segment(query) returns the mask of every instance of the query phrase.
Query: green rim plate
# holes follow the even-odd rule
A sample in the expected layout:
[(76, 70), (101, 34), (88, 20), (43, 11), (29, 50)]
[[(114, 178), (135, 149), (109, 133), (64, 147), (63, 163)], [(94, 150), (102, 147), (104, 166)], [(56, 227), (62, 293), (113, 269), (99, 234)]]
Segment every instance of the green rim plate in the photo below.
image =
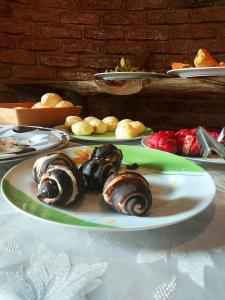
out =
[[(140, 167), (135, 171), (141, 173), (149, 181), (153, 197), (153, 204), (149, 215), (142, 217), (128, 216), (115, 212), (104, 203), (100, 195), (86, 194), (79, 205), (75, 204), (69, 208), (60, 208), (47, 205), (36, 199), (37, 190), (37, 186), (32, 180), (31, 172), (33, 164), (37, 157), (24, 161), (13, 168), (4, 176), (1, 186), (4, 197), (11, 204), (22, 212), (40, 220), (43, 220), (81, 228), (111, 231), (128, 231), (150, 229), (166, 226), (183, 221), (194, 216), (200, 212), (210, 204), (215, 194), (215, 186), (213, 180), (206, 171), (199, 166), (190, 161), (172, 154), (152, 149), (149, 149), (138, 146), (117, 145), (122, 151), (124, 156), (123, 167), (127, 164), (137, 163)], [(88, 155), (92, 150), (94, 146), (82, 146), (62, 150), (74, 159), (82, 159)]]
[(104, 134), (94, 134), (87, 136), (79, 136), (72, 134), (70, 134), (70, 138), (73, 139), (78, 139), (83, 140), (97, 142), (95, 143), (104, 142), (111, 142), (111, 143), (115, 142), (134, 141), (139, 140), (151, 134), (152, 134), (153, 130), (151, 128), (147, 128), (142, 135), (139, 136), (134, 138), (124, 139), (117, 139), (114, 132), (107, 132)]

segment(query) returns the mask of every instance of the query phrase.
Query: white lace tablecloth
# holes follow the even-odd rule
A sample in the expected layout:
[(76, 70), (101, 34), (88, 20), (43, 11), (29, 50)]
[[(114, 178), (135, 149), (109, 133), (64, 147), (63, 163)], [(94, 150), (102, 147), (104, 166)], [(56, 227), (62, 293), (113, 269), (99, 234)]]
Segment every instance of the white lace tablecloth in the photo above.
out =
[[(121, 232), (115, 233), (80, 230), (52, 224), (31, 218), (22, 214), (10, 206), (0, 196), (0, 299), (7, 300), (23, 299), (30, 300), (42, 299), (67, 300), (82, 300), (86, 299), (105, 300), (165, 300), (169, 299), (198, 300), (225, 299), (225, 178), (224, 165), (201, 165), (213, 176), (217, 189), (216, 195), (212, 204), (198, 216), (182, 223), (160, 229), (135, 232)], [(11, 165), (0, 165), (1, 177)]]

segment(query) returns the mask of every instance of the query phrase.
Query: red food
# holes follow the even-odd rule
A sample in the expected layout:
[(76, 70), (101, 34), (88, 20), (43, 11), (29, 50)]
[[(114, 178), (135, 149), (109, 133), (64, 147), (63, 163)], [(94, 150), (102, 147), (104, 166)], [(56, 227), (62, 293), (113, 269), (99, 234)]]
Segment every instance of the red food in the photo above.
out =
[(173, 131), (160, 131), (157, 133), (155, 133), (148, 137), (146, 142), (149, 147), (156, 149), (161, 150), (172, 153), (177, 153), (177, 141), (175, 135)]
[(196, 138), (197, 128), (193, 128), (195, 129), (181, 129), (175, 133), (176, 139), (177, 137), (178, 153), (188, 156), (199, 156), (200, 154), (200, 146)]
[[(196, 135), (198, 128), (194, 128), (192, 129), (181, 129), (175, 133), (176, 139), (177, 137), (178, 149), (178, 153), (189, 156), (200, 156), (201, 154), (201, 148), (198, 141), (196, 137)], [(216, 139), (217, 139), (219, 135), (217, 132), (211, 131), (209, 129), (205, 128), (209, 134), (210, 134)]]

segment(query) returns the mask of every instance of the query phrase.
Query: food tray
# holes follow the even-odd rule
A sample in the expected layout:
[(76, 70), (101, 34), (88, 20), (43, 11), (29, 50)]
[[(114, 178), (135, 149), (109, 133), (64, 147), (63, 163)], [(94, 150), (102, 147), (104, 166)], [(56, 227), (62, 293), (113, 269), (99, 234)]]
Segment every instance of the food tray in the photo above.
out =
[[(36, 102), (18, 102), (16, 103), (0, 103), (0, 124), (24, 125), (48, 126), (54, 126), (64, 124), (67, 116), (79, 116), (82, 110), (82, 106), (78, 106), (58, 108), (37, 108), (33, 109), (31, 108)], [(17, 107), (24, 107), (23, 109)]]

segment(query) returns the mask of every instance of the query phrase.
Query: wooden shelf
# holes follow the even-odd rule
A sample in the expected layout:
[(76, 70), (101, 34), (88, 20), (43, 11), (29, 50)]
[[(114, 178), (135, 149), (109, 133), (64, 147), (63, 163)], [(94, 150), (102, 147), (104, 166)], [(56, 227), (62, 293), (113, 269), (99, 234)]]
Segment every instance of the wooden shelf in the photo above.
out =
[[(158, 78), (154, 78), (141, 81), (143, 86), (140, 93), (149, 95), (154, 94), (169, 94), (167, 93), (176, 94), (188, 95), (197, 94), (208, 94), (225, 95), (225, 77), (209, 77), (205, 78), (164, 78), (160, 79)], [(11, 82), (9, 81), (5, 83), (5, 88), (14, 89), (29, 92), (39, 91), (47, 88), (51, 89), (68, 90), (79, 94), (85, 96), (87, 96), (103, 94), (104, 92), (97, 84), (95, 80), (85, 81), (24, 81), (20, 80)]]

